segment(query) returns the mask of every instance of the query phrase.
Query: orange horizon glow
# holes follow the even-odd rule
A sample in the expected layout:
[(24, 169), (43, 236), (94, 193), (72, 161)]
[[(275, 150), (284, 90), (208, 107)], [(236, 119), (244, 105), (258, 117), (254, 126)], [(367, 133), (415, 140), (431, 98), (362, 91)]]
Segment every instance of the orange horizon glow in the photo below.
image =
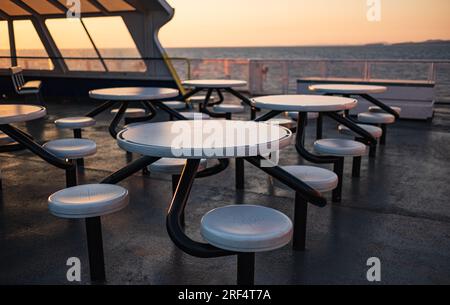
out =
[(175, 15), (172, 21), (160, 30), (160, 39), (164, 47), (206, 47), (285, 46), (330, 45), (355, 45), (380, 43), (418, 42), (437, 39), (450, 40), (450, 0), (381, 0), (381, 21), (370, 23), (367, 19), (367, 0), (342, 0), (338, 1), (320, 0), (166, 0), (175, 10)]

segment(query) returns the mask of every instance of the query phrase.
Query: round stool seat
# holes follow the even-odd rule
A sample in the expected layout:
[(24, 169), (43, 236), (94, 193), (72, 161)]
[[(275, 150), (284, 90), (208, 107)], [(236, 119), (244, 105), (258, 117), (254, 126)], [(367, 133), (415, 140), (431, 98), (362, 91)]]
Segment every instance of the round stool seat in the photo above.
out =
[[(296, 165), (292, 166), (286, 166), (280, 167), (312, 188), (321, 193), (328, 192), (333, 190), (337, 187), (338, 183), (338, 176), (332, 171), (325, 169), (317, 167), (311, 166), (299, 166)], [(276, 179), (274, 184), (281, 187), (285, 188), (287, 187)]]
[(82, 128), (94, 126), (96, 122), (93, 118), (89, 117), (67, 117), (69, 118), (65, 118), (59, 119), (54, 122), (57, 128), (64, 129), (82, 129)]
[(274, 118), (276, 119), (272, 119), (266, 122), (269, 124), (278, 125), (289, 129), (295, 127), (296, 125), (296, 124), (293, 120), (289, 119), (281, 118)]
[[(127, 118), (138, 118), (143, 117), (146, 115), (146, 111), (144, 109), (140, 108), (127, 108), (124, 115)], [(111, 114), (117, 114), (119, 111), (119, 109), (113, 109), (112, 111), (111, 109)]]
[(60, 139), (58, 140), (50, 141), (44, 144), (43, 147), (50, 152), (59, 158), (68, 159), (79, 159), (96, 154), (97, 148), (96, 144), (94, 141), (86, 139)]
[(363, 156), (366, 152), (366, 146), (362, 143), (356, 141), (345, 139), (324, 139), (314, 142), (314, 149), (317, 153), (321, 155), (325, 155), (343, 157), (347, 157)]
[(198, 112), (180, 112), (180, 114), (184, 116), (186, 119), (191, 120), (198, 120), (200, 119), (205, 120), (209, 120), (210, 118), (211, 117), (207, 114)]
[[(360, 127), (369, 133), (376, 139), (380, 138), (381, 137), (383, 132), (382, 129), (376, 126), (370, 125), (360, 124), (356, 124)], [(355, 137), (359, 136), (353, 131), (349, 128), (343, 125), (338, 125), (338, 129), (341, 134), (343, 134)]]
[(168, 102), (164, 102), (163, 104), (168, 107), (172, 109), (178, 110), (185, 109), (186, 109), (186, 104), (185, 102), (177, 101), (170, 101)]
[[(161, 173), (173, 175), (177, 175), (181, 173), (186, 163), (186, 160), (184, 159), (167, 158), (163, 158), (147, 167), (150, 172), (152, 172)], [(205, 169), (207, 165), (207, 160), (203, 159), (202, 159), (200, 163), (200, 165), (198, 171), (201, 171)]]
[(50, 212), (57, 217), (68, 218), (88, 218), (101, 216), (117, 212), (129, 204), (129, 197), (128, 190), (120, 186), (107, 184), (89, 184), (68, 188), (55, 193), (48, 198)]
[(235, 205), (219, 208), (211, 211), (204, 216), (201, 221), (201, 233), (204, 239), (212, 245), (225, 250), (240, 252), (259, 252), (268, 251), (280, 248), (289, 243), (292, 237), (293, 229), (292, 221), (284, 214), (276, 210), (260, 206), (248, 205)]
[(391, 124), (395, 122), (395, 116), (392, 115), (387, 113), (386, 113), (364, 112), (366, 113), (362, 113), (358, 114), (358, 121), (362, 123), (373, 124)]
[(10, 137), (4, 133), (2, 132), (0, 132), (0, 145), (8, 145), (16, 142), (15, 141), (15, 140)]
[(245, 110), (244, 106), (240, 105), (224, 104), (219, 104), (221, 105), (217, 105), (213, 106), (213, 111), (217, 113), (241, 113), (245, 111)]
[[(203, 103), (206, 99), (206, 96), (202, 95), (198, 95), (200, 96), (193, 96), (189, 98), (190, 103), (195, 104)], [(213, 96), (211, 96), (209, 100), (209, 102), (213, 102), (215, 101), (215, 97)]]
[[(308, 120), (314, 120), (318, 118), (319, 117), (319, 113), (315, 112), (308, 112), (307, 115)], [(288, 116), (294, 120), (295, 121), (299, 120), (298, 119), (298, 112), (288, 112)]]
[[(378, 113), (386, 113), (386, 111), (385, 111), (378, 106), (370, 106), (369, 108), (369, 112)], [(393, 110), (399, 114), (401, 113), (402, 109), (399, 107), (389, 107)]]

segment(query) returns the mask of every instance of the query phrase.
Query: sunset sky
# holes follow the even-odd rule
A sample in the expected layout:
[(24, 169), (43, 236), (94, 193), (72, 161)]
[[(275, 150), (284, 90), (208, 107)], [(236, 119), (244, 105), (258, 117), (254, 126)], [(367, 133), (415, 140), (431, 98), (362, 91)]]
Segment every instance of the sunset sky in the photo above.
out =
[(421, 41), (431, 39), (450, 39), (450, 0), (381, 0), (381, 22), (371, 22), (367, 20), (367, 0), (173, 0), (167, 0), (176, 10), (174, 19), (161, 30), (160, 37), (165, 47), (241, 46), (267, 46), (361, 44), (379, 42), (388, 42)]

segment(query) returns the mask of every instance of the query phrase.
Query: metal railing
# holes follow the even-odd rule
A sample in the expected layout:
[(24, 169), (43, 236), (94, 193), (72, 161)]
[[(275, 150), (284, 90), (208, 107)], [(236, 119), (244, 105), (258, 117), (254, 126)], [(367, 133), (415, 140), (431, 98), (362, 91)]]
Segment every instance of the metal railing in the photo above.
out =
[(314, 78), (329, 79), (333, 78), (352, 79), (363, 81), (379, 80), (412, 81), (424, 83), (434, 83), (436, 87), (436, 101), (450, 103), (450, 60), (311, 60), (307, 59), (293, 60), (235, 59), (202, 59), (170, 58), (102, 57), (103, 65), (97, 57), (47, 57), (25, 56), (14, 57), (0, 56), (0, 71), (9, 67), (13, 61), (20, 65), (31, 75), (75, 76), (112, 78), (117, 77), (165, 79), (173, 77), (167, 67), (167, 59), (171, 63), (181, 80), (207, 78), (241, 79), (248, 81), (248, 87), (243, 89), (255, 95), (295, 93), (297, 88), (297, 79)]

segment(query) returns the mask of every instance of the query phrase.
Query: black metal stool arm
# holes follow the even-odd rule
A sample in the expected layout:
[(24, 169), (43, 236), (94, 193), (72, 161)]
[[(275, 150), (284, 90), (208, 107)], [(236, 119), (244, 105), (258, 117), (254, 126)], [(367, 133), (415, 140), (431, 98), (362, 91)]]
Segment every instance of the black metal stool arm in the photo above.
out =
[(264, 122), (269, 120), (277, 116), (282, 113), (283, 113), (283, 111), (279, 111), (273, 110), (269, 112), (260, 117), (257, 118), (253, 121), (258, 122)]
[(0, 153), (16, 152), (19, 151), (23, 150), (26, 148), (21, 144), (10, 144), (8, 145), (4, 145), (0, 146)]
[(188, 119), (179, 113), (179, 112), (172, 109), (166, 105), (162, 102), (158, 101), (159, 102), (155, 102), (155, 105), (161, 109), (162, 110), (171, 115), (179, 120), (186, 120)]
[(220, 89), (216, 89), (217, 95), (218, 93), (219, 99), (217, 103), (214, 104), (219, 104), (223, 103), (225, 99), (223, 94)]
[(193, 256), (203, 258), (209, 258), (235, 255), (236, 253), (220, 249), (208, 244), (197, 242), (187, 236), (181, 226), (181, 216), (186, 206), (197, 172), (201, 160), (196, 159), (194, 160), (188, 160), (183, 170), (175, 193), (168, 211), (166, 222), (167, 231), (174, 244), (183, 251)]
[(162, 158), (154, 157), (144, 156), (134, 161), (118, 171), (105, 178), (100, 182), (103, 184), (116, 184), (122, 181), (143, 169), (144, 168), (152, 164)]
[(307, 149), (303, 146), (305, 135), (305, 130), (307, 122), (307, 113), (301, 112), (299, 115), (297, 124), (296, 142), (295, 147), (298, 153), (305, 159), (310, 162), (318, 164), (335, 164), (341, 160), (337, 157), (327, 156), (318, 156), (313, 154), (306, 150)]
[(266, 160), (262, 157), (246, 157), (245, 160), (258, 168), (281, 182), (295, 191), (305, 200), (310, 203), (319, 207), (323, 207), (327, 204), (327, 200), (318, 192), (291, 174), (284, 170), (278, 166), (270, 167), (261, 167), (261, 161)]
[(377, 144), (377, 140), (368, 132), (359, 126), (353, 121), (348, 119), (333, 112), (328, 112), (324, 114), (328, 116), (339, 123), (344, 125), (349, 128), (360, 136), (364, 138), (368, 145), (375, 145)]
[(116, 138), (118, 133), (117, 128), (117, 127), (122, 119), (128, 107), (128, 102), (123, 102), (118, 112), (115, 116), (109, 127), (109, 131), (111, 136), (115, 139)]
[(216, 165), (203, 170), (197, 173), (196, 178), (204, 178), (219, 174), (228, 168), (230, 163), (229, 159), (219, 159), (219, 164)]
[(252, 99), (250, 99), (239, 92), (235, 90), (232, 88), (225, 88), (223, 89), (241, 100), (246, 104), (252, 108), (256, 109), (256, 108), (251, 100)]
[(114, 101), (108, 101), (104, 103), (91, 111), (84, 116), (88, 117), (92, 117), (92, 118), (96, 116), (110, 108), (117, 102)]
[(207, 107), (214, 105), (209, 103), (210, 100), (213, 92), (213, 89), (209, 89), (208, 88), (207, 93), (205, 100), (202, 105), (202, 112), (207, 114), (211, 117), (216, 118), (226, 118), (226, 114), (219, 114), (210, 112)]
[(198, 88), (196, 88), (192, 90), (187, 93), (183, 96), (182, 97), (182, 101), (183, 99), (186, 103), (188, 99), (198, 93), (202, 91), (204, 89)]
[(397, 112), (387, 105), (378, 100), (370, 95), (366, 94), (361, 94), (360, 96), (366, 100), (379, 107), (383, 110), (390, 114), (396, 116), (394, 117), (399, 120), (400, 116)]
[(50, 164), (61, 169), (65, 169), (65, 170), (74, 168), (74, 164), (70, 162), (61, 159), (57, 157), (45, 149), (40, 145), (31, 139), (30, 135), (27, 135), (21, 131), (10, 125), (0, 125), (0, 130), (2, 131), (23, 146)]

